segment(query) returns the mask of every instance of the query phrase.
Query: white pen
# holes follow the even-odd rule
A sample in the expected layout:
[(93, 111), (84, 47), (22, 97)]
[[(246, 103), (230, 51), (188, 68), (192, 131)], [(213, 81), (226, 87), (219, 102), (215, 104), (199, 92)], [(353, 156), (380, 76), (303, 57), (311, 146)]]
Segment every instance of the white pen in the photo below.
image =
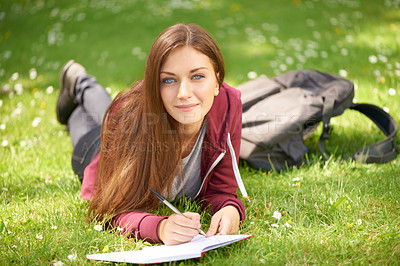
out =
[[(181, 215), (185, 217), (187, 217), (183, 214), (175, 207), (162, 196), (155, 191), (151, 188), (150, 187), (150, 191), (162, 202), (177, 214)], [(205, 233), (199, 228), (198, 229), (199, 233), (204, 236), (207, 237)]]

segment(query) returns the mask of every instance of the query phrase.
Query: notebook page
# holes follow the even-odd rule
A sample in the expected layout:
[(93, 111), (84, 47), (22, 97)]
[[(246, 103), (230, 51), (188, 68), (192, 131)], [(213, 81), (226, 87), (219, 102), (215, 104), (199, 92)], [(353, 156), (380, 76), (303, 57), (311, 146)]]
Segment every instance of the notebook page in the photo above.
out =
[(172, 245), (170, 246), (166, 245), (146, 247), (138, 251), (130, 251), (109, 253), (95, 254), (86, 256), (89, 259), (118, 262), (135, 263), (156, 263), (196, 258), (201, 257), (203, 252), (205, 252), (249, 237), (252, 235), (219, 235), (208, 237), (198, 235), (190, 242), (178, 245)]

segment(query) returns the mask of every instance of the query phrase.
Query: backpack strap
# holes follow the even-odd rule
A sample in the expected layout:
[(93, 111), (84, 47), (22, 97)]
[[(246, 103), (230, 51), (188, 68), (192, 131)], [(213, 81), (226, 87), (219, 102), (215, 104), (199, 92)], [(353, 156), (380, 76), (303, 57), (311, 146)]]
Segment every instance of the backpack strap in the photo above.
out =
[[(398, 126), (394, 119), (386, 112), (382, 109), (372, 104), (358, 103), (353, 103), (348, 109), (356, 110), (368, 117), (371, 121), (375, 123), (380, 130), (385, 134), (386, 138), (383, 140), (374, 144), (367, 146), (361, 149), (353, 156), (350, 158), (362, 163), (385, 163), (394, 160), (399, 152), (396, 146), (395, 139), (398, 130)], [(325, 140), (329, 139), (331, 130), (330, 125), (330, 120), (333, 108), (333, 105), (329, 99), (330, 98), (325, 98), (323, 110), (323, 131), (318, 143), (321, 152), (326, 158), (327, 156), (324, 149), (324, 144)]]
[(394, 160), (399, 152), (396, 146), (395, 139), (398, 130), (398, 126), (395, 120), (386, 112), (382, 109), (376, 106), (371, 104), (359, 103), (353, 103), (350, 109), (359, 111), (369, 118), (375, 123), (382, 132), (386, 135), (386, 139), (372, 145), (365, 147), (357, 152), (353, 157), (354, 160), (364, 163), (385, 163)]

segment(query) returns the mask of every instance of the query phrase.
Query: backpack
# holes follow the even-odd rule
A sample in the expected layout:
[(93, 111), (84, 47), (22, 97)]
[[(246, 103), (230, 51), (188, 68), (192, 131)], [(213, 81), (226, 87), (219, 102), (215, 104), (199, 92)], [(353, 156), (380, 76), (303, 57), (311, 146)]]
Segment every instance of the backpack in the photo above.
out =
[(324, 142), (330, 138), (331, 130), (330, 121), (331, 117), (341, 115), (346, 109), (357, 110), (372, 120), (385, 135), (386, 139), (361, 149), (349, 159), (364, 163), (384, 163), (394, 160), (397, 156), (398, 151), (394, 142), (398, 127), (394, 119), (386, 112), (375, 105), (363, 103), (353, 103), (354, 91), (354, 86), (351, 81), (337, 76), (312, 70), (296, 70), (279, 75), (271, 79), (263, 76), (245, 83), (236, 87), (241, 91), (243, 108), (240, 159), (247, 161), (250, 166), (268, 171), (272, 169), (279, 171), (284, 170), (291, 166), (304, 164), (304, 156), (310, 149), (302, 142), (322, 121), (323, 125), (322, 132), (318, 142), (318, 146), (321, 153), (328, 158), (324, 148)]

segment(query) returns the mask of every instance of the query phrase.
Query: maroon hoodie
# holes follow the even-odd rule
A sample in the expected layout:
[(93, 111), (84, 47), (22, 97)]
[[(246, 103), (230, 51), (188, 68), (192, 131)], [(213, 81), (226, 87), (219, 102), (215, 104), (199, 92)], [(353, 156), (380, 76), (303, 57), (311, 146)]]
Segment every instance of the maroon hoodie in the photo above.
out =
[[(245, 212), (243, 202), (237, 198), (237, 193), (238, 185), (235, 178), (233, 170), (231, 153), (227, 146), (228, 132), (236, 155), (239, 155), (241, 135), (242, 113), (242, 106), (239, 91), (223, 83), (206, 118), (207, 122), (207, 128), (202, 148), (201, 173), (202, 185), (195, 199), (200, 202), (203, 210), (210, 207), (213, 213), (228, 205), (233, 205), (238, 209), (241, 221), (245, 220)], [(143, 239), (150, 242), (161, 242), (157, 234), (157, 227), (160, 221), (167, 218), (154, 215), (155, 214), (140, 212), (129, 212), (115, 216), (112, 221), (112, 226), (122, 228), (122, 233), (138, 239)], [(94, 194), (97, 188), (95, 181), (99, 157), (99, 153), (86, 168), (84, 172), (84, 177), (81, 190), (81, 195), (83, 199), (90, 200)]]

